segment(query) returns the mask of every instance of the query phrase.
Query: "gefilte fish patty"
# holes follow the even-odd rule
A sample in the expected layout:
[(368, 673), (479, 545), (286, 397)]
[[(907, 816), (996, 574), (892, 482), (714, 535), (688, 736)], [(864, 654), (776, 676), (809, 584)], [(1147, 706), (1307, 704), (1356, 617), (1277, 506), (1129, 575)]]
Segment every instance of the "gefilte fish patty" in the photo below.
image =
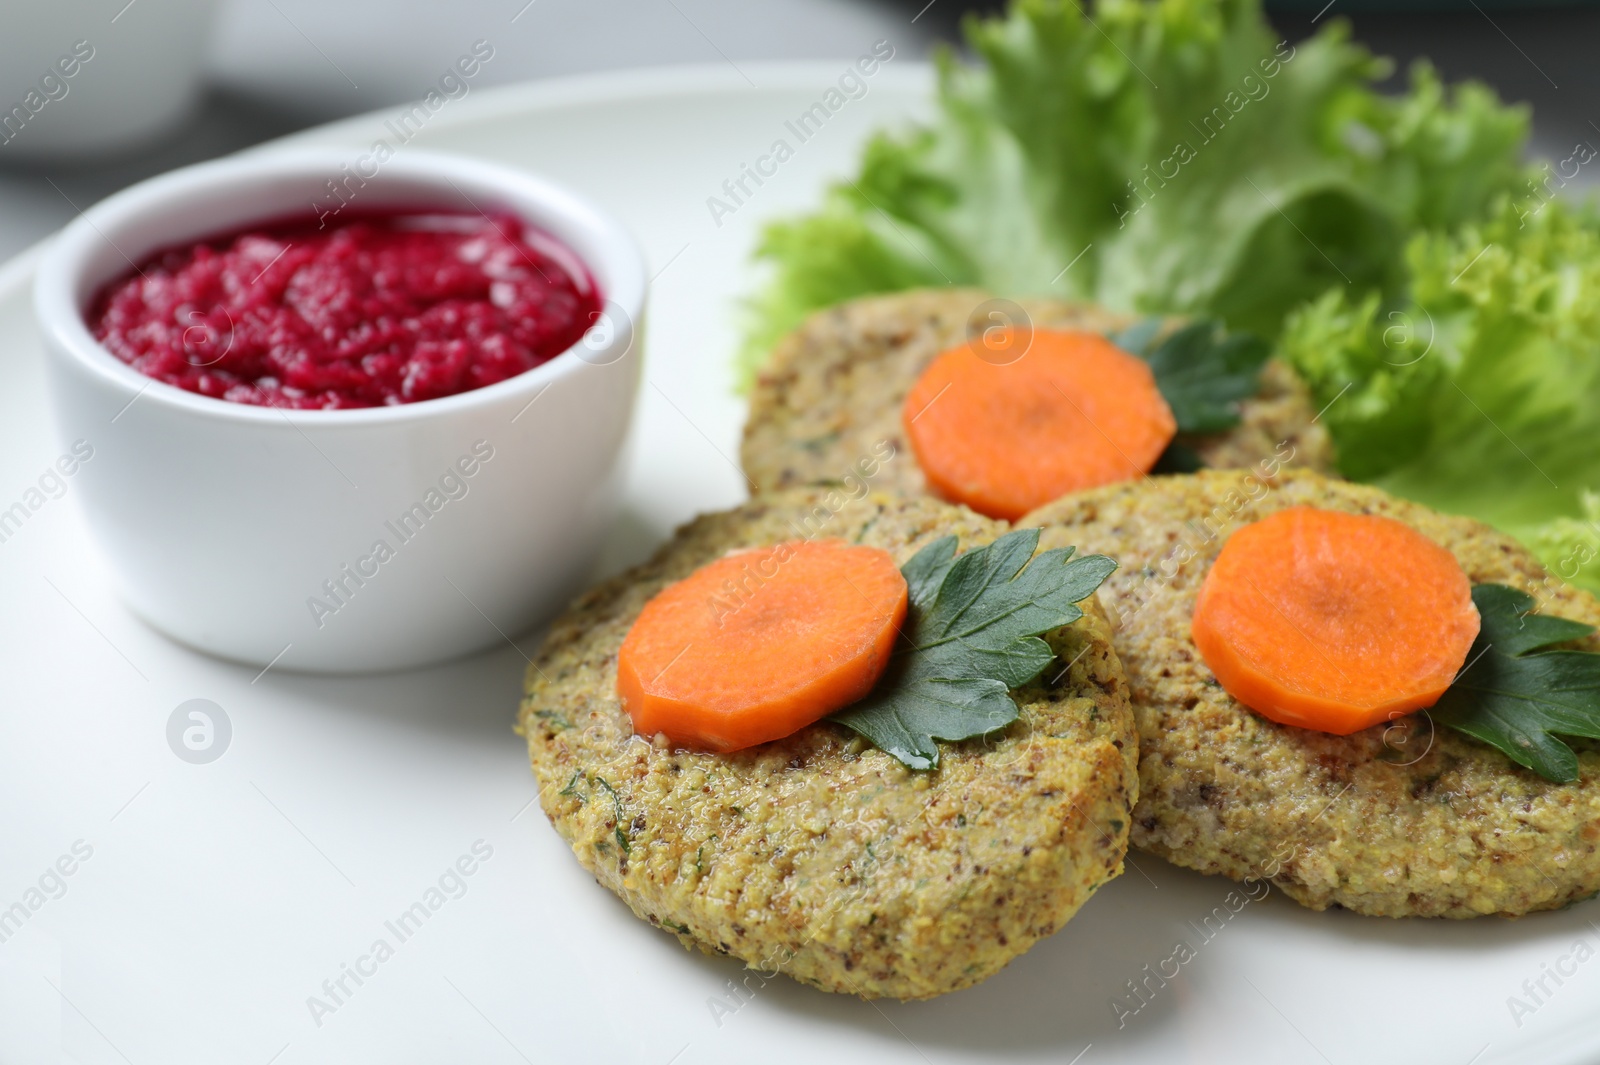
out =
[(976, 984), (1061, 927), (1100, 886), (1121, 872), (1137, 782), (1135, 737), (1125, 682), (1102, 611), (1091, 598), (1081, 620), (1047, 637), (1060, 658), (1037, 682), (1015, 692), (1021, 718), (997, 735), (942, 746), (936, 771), (912, 771), (841, 726), (820, 722), (782, 740), (727, 755), (671, 749), (665, 740), (636, 737), (615, 693), (617, 650), (644, 604), (665, 586), (730, 551), (812, 536), (880, 546), (904, 564), (920, 547), (951, 533), (964, 549), (996, 539), (1008, 527), (934, 500), (802, 491), (767, 495), (731, 511), (703, 516), (683, 528), (652, 560), (589, 591), (557, 621), (530, 669), (518, 724), (528, 740), (542, 808), (583, 865), (641, 917), (707, 952), (731, 956), (767, 973), (781, 972), (820, 989), (868, 997), (925, 998)]
[[(742, 466), (757, 490), (842, 481), (863, 458), (891, 453), (897, 456), (876, 487), (911, 495), (927, 494), (925, 481), (905, 438), (901, 408), (915, 381), (940, 353), (967, 341), (972, 321), (987, 322), (997, 302), (989, 293), (967, 289), (934, 289), (857, 299), (815, 313), (777, 345), (755, 382), (741, 450)], [(1241, 424), (1220, 434), (1178, 437), (1211, 468), (1245, 468), (1277, 455), (1299, 466), (1328, 471), (1333, 469), (1332, 448), (1305, 387), (1287, 367), (1270, 361), (1262, 374), (1260, 395), (1241, 402)], [(1024, 298), (993, 312), (1002, 318), (1020, 308), (1034, 328), (1111, 333), (1138, 320), (1090, 305)]]
[(1581, 780), (1559, 785), (1518, 766), (1495, 749), (1416, 714), (1344, 737), (1278, 724), (1245, 708), (1220, 688), (1191, 640), (1190, 623), (1199, 587), (1230, 532), (1295, 504), (1383, 515), (1410, 525), (1453, 553), (1474, 583), (1501, 583), (1533, 594), (1542, 612), (1600, 625), (1600, 604), (1590, 595), (1555, 581), (1523, 546), (1473, 519), (1442, 514), (1375, 489), (1296, 470), (1270, 478), (1244, 471), (1208, 472), (1100, 488), (1048, 504), (1018, 523), (1043, 526), (1042, 546), (1070, 543), (1118, 558), (1121, 565), (1099, 592), (1116, 626), (1114, 644), (1128, 673), (1141, 742), (1141, 794), (1132, 829), (1133, 845), (1202, 872), (1270, 880), (1301, 904), (1317, 909), (1337, 905), (1368, 915), (1462, 917), (1512, 915), (1560, 907), (1600, 890), (1600, 752), (1579, 740)]

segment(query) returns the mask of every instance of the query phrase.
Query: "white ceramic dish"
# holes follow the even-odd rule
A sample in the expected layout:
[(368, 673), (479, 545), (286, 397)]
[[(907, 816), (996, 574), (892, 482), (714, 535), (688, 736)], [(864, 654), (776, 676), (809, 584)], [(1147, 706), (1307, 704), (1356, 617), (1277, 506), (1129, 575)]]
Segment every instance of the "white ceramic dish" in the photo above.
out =
[(51, 244), (38, 271), (35, 308), (44, 333), (62, 450), (74, 454), (73, 484), (92, 532), (129, 606), (159, 628), (195, 647), (255, 665), (338, 672), (409, 668), (479, 650), (499, 638), (478, 624), (485, 612), (514, 632), (549, 616), (579, 589), (615, 516), (620, 479), (617, 464), (637, 386), (645, 279), (638, 250), (623, 228), (572, 194), (524, 172), (452, 155), (411, 151), (371, 169), (354, 193), (356, 206), (512, 211), (574, 250), (600, 286), (607, 310), (577, 345), (527, 373), (484, 388), (414, 404), (342, 411), (289, 411), (217, 400), (152, 380), (117, 359), (91, 336), (82, 314), (97, 290), (157, 249), (308, 211), (344, 171), (347, 152), (305, 149), (189, 167), (140, 184), (86, 211)]
[[(1582, 962), (1519, 1026), (1506, 1000), (1600, 934), (1597, 903), (1513, 922), (1388, 921), (1306, 911), (1274, 893), (1220, 922), (1232, 883), (1175, 869), (1142, 854), (1065, 929), (983, 985), (930, 1003), (877, 1005), (818, 993), (782, 979), (734, 992), (738, 966), (689, 952), (637, 919), (581, 870), (538, 811), (522, 744), (507, 728), (526, 662), (514, 647), (434, 669), (384, 677), (327, 679), (234, 667), (181, 650), (121, 610), (87, 546), (71, 501), (75, 485), (0, 546), (0, 679), (0, 909), (19, 899), (80, 838), (94, 852), (0, 949), (0, 1061), (109, 1063), (505, 1062), (595, 1060), (622, 1065), (805, 1063), (924, 1065), (977, 1061), (1049, 1065), (1411, 1063), (1569, 1065), (1600, 1060), (1600, 958)], [(747, 257), (762, 219), (814, 203), (825, 180), (843, 175), (870, 129), (927, 110), (929, 72), (890, 64), (719, 228), (705, 205), (837, 79), (844, 61), (794, 67), (742, 65), (759, 90), (730, 68), (636, 74), (484, 92), (436, 117), (418, 143), (531, 167), (594, 198), (639, 235), (653, 274), (651, 339), (621, 518), (607, 542), (607, 566), (635, 559), (692, 512), (736, 503), (744, 488), (732, 458), (744, 405), (730, 390), (738, 297), (753, 285)], [(0, 502), (18, 497), (58, 455), (42, 406), (41, 356), (24, 292), (32, 265), (25, 259), (0, 275)], [(481, 838), (494, 855), (383, 963), (362, 962), (393, 921)], [(232, 742), (221, 759), (199, 766), (175, 757), (165, 733), (176, 709), (192, 698), (211, 699), (231, 718)], [(1196, 955), (1120, 1027), (1113, 1005), (1184, 940)], [(375, 968), (318, 1027), (306, 1002), (347, 965)], [(386, 131), (382, 115), (326, 128), (307, 139), (361, 152)]]

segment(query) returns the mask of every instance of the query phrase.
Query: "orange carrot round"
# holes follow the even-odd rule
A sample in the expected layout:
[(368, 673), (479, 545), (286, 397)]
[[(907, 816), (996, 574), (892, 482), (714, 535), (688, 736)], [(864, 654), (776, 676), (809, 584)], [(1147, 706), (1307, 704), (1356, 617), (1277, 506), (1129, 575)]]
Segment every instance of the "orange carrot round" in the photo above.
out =
[(1193, 641), (1224, 691), (1269, 720), (1342, 736), (1435, 704), (1460, 670), (1480, 627), (1468, 577), (1452, 554), (1412, 528), (1394, 519), (1296, 506), (1239, 529), (1227, 541), (1201, 586), (1192, 620)]
[(834, 541), (796, 541), (725, 556), (663, 590), (646, 604), (624, 640), (619, 653), (617, 691), (637, 733), (649, 737), (663, 732), (675, 744), (729, 752), (783, 737), (866, 696), (886, 667), (907, 608), (908, 586), (892, 556), (882, 550)]
[[(1146, 362), (1121, 350), (1097, 333), (1035, 330), (1028, 345), (1026, 330), (994, 329), (986, 347), (970, 344), (941, 353), (927, 368), (906, 397), (901, 420), (926, 481), (935, 492), (987, 516), (1011, 520), (1069, 492), (1140, 477), (1152, 468), (1177, 431), (1174, 417)], [(1004, 361), (993, 357), (996, 349), (1009, 353)], [(1013, 352), (1027, 344), (1020, 358)]]

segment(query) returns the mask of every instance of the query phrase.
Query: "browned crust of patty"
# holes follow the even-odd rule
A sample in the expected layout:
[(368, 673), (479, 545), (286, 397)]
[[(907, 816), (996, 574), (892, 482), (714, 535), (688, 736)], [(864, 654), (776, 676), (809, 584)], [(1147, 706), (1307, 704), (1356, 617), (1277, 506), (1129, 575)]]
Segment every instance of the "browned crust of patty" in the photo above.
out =
[[(924, 495), (928, 489), (904, 438), (902, 407), (910, 388), (936, 355), (967, 340), (970, 318), (992, 295), (973, 289), (933, 289), (856, 299), (816, 313), (779, 343), (755, 383), (741, 453), (744, 470), (760, 489), (845, 481), (865, 458), (881, 454), (886, 440), (896, 455), (874, 479), (874, 487), (910, 495)], [(1241, 425), (1220, 434), (1181, 438), (1210, 468), (1248, 467), (1273, 455), (1284, 443), (1292, 447), (1295, 464), (1321, 470), (1332, 470), (1332, 448), (1303, 384), (1285, 367), (1273, 361), (1263, 374), (1261, 394), (1241, 404)], [(1042, 299), (1016, 300), (1036, 328), (1112, 332), (1126, 327), (1136, 320), (1094, 306)]]
[(1117, 626), (1114, 640), (1129, 677), (1141, 742), (1141, 799), (1135, 812), (1134, 845), (1201, 872), (1269, 879), (1302, 904), (1319, 910), (1335, 904), (1367, 915), (1464, 917), (1518, 914), (1562, 906), (1600, 892), (1600, 753), (1579, 740), (1581, 779), (1571, 784), (1551, 783), (1478, 742), (1417, 715), (1344, 737), (1276, 724), (1249, 711), (1222, 691), (1191, 641), (1190, 620), (1199, 586), (1230, 531), (1294, 504), (1389, 516), (1410, 525), (1454, 553), (1474, 583), (1502, 583), (1534, 594), (1544, 612), (1600, 625), (1600, 603), (1586, 593), (1556, 582), (1519, 543), (1472, 519), (1438, 513), (1371, 488), (1292, 470), (1268, 480), (1243, 471), (1219, 471), (1107, 487), (1051, 503), (1018, 523), (1044, 526), (1043, 545), (1070, 543), (1120, 559), (1121, 566), (1100, 593)]
[(1083, 619), (1049, 637), (1064, 666), (1016, 693), (1022, 717), (1005, 731), (982, 740), (942, 745), (940, 769), (915, 773), (836, 724), (819, 723), (783, 740), (729, 755), (677, 750), (636, 737), (615, 695), (617, 650), (643, 605), (663, 587), (732, 550), (814, 533), (884, 548), (902, 562), (936, 538), (955, 533), (964, 549), (996, 538), (1007, 527), (934, 500), (785, 493), (769, 494), (732, 511), (704, 516), (687, 525), (651, 561), (593, 589), (557, 621), (529, 671), (518, 725), (527, 737), (543, 810), (586, 868), (644, 918), (707, 952), (730, 955), (767, 972), (778, 970), (821, 989), (870, 997), (925, 998), (979, 982), (1063, 924), (1101, 884), (1120, 873), (1137, 782), (1136, 742), (1125, 682), (1103, 613), (1091, 599)]

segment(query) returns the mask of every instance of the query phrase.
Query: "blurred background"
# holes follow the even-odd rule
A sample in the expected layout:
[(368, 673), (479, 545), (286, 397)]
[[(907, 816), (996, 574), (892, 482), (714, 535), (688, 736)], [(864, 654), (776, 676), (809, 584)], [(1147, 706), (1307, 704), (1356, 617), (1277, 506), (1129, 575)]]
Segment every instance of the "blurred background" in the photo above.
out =
[[(939, 42), (958, 42), (962, 16), (1002, 5), (945, 0), (358, 0), (11, 0), (7, 39), (0, 39), (0, 113), (20, 102), (82, 40), (95, 52), (71, 77), (49, 82), (35, 118), (0, 147), (0, 260), (24, 249), (103, 196), (151, 174), (232, 151), (316, 124), (421, 97), (473, 40), (490, 41), (495, 55), (472, 82), (471, 91), (514, 82), (658, 65), (834, 58), (856, 54), (864, 42), (889, 37), (902, 57), (923, 59)], [(1507, 98), (1535, 104), (1535, 151), (1561, 156), (1582, 140), (1600, 143), (1600, 67), (1591, 54), (1600, 36), (1600, 11), (1577, 5), (1527, 5), (1481, 0), (1406, 4), (1313, 0), (1268, 5), (1284, 36), (1296, 41), (1332, 18), (1348, 19), (1356, 38), (1405, 65), (1416, 56), (1429, 55), (1447, 79), (1479, 77)]]

